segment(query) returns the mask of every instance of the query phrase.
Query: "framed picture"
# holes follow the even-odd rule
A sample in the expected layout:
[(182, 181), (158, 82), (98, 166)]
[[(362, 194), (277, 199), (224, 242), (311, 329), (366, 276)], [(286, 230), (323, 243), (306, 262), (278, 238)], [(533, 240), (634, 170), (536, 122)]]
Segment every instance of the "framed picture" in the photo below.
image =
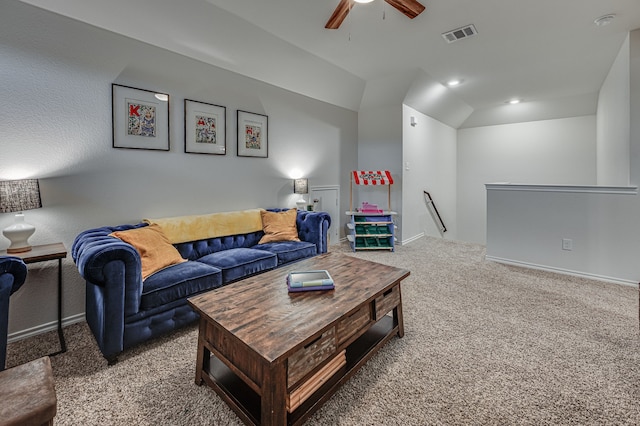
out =
[(116, 84), (112, 84), (112, 116), (113, 148), (124, 148), (168, 151), (170, 147), (169, 138), (169, 95), (152, 91), (129, 87)]
[(247, 157), (268, 157), (268, 116), (239, 110), (237, 112), (237, 155)]
[(184, 103), (185, 121), (185, 153), (198, 153), (224, 155), (226, 154), (226, 107), (216, 105), (192, 100), (185, 99)]

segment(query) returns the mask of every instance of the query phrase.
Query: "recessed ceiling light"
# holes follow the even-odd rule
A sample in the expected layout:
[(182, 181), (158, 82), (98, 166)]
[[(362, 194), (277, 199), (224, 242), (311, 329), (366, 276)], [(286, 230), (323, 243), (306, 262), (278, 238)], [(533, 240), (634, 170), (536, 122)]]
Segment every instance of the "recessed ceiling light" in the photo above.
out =
[(609, 14), (602, 16), (594, 20), (594, 23), (598, 26), (603, 26), (607, 25), (612, 22), (615, 18), (616, 14)]
[(360, 3), (369, 3), (373, 1), (374, 0), (355, 0), (355, 2)]
[(514, 105), (512, 104), (517, 104), (523, 101), (520, 99), (512, 99), (506, 102), (506, 103), (510, 104)]
[(457, 86), (461, 84), (463, 80), (459, 79), (452, 79), (446, 82), (447, 86), (452, 87)]
[(154, 96), (159, 100), (161, 101), (165, 101), (165, 102), (169, 100), (169, 98), (167, 94), (156, 93)]

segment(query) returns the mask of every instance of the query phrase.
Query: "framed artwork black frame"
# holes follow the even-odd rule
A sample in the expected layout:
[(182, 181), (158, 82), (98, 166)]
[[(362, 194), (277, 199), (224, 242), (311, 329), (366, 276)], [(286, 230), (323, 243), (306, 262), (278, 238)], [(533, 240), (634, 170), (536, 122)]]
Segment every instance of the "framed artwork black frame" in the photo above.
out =
[(209, 103), (187, 99), (184, 99), (184, 107), (185, 132), (184, 134), (185, 142), (184, 153), (195, 153), (221, 155), (226, 155), (226, 107)]
[(268, 158), (268, 116), (260, 114), (239, 110), (237, 112), (237, 156), (246, 157), (253, 157)]
[(112, 126), (113, 148), (139, 149), (169, 151), (170, 147), (169, 132), (169, 94), (126, 86), (112, 83)]

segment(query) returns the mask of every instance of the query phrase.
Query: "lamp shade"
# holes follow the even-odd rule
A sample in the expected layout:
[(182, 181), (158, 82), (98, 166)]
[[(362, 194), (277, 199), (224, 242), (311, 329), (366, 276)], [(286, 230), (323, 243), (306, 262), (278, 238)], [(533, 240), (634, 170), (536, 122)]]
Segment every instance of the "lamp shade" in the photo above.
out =
[(20, 180), (0, 181), (0, 213), (18, 212), (42, 207), (40, 192), (39, 187), (39, 183), (37, 179), (26, 179)]
[(295, 179), (294, 182), (294, 193), (297, 194), (307, 194), (308, 192), (308, 179), (304, 178), (300, 178), (302, 179)]

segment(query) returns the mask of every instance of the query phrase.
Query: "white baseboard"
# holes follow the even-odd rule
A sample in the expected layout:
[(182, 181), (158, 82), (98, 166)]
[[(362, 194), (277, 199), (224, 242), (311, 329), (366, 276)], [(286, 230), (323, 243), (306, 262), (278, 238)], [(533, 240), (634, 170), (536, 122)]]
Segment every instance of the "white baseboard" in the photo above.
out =
[[(15, 332), (8, 335), (8, 343), (20, 340), (42, 334), (51, 331), (56, 331), (58, 326), (57, 320), (51, 322), (39, 325), (35, 327)], [(80, 322), (85, 321), (85, 313), (81, 313), (62, 319), (62, 327), (69, 325)]]
[[(406, 240), (400, 241), (399, 242), (396, 238), (396, 244), (405, 245), (412, 242), (424, 237), (426, 236), (424, 235), (426, 234), (422, 233), (420, 234), (419, 234)], [(342, 243), (348, 241), (346, 237), (345, 238), (341, 238), (340, 241)]]
[(425, 236), (425, 234), (424, 232), (419, 234), (405, 240), (402, 240), (400, 244), (403, 245), (405, 245), (417, 240)]
[(638, 287), (638, 282), (619, 278), (611, 277), (579, 271), (575, 271), (566, 269), (541, 265), (525, 262), (485, 255), (485, 259), (499, 263), (511, 265), (552, 272), (568, 275), (600, 281), (629, 286)]

